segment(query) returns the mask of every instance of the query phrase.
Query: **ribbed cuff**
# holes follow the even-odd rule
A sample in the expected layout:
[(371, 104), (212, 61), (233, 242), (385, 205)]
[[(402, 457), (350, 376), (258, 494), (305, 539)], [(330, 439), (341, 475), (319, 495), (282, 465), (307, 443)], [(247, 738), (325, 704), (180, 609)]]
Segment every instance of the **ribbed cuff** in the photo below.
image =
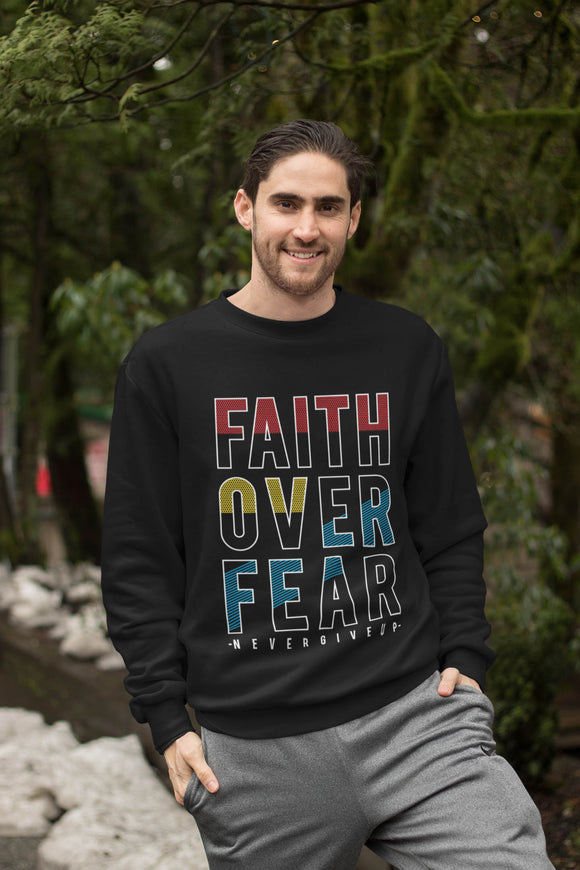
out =
[(489, 659), (484, 658), (473, 651), (468, 649), (457, 649), (448, 653), (441, 661), (441, 670), (449, 667), (453, 667), (458, 669), (462, 675), (469, 677), (477, 682), (484, 691), (486, 674), (487, 669), (493, 660), (494, 654), (489, 649)]
[(167, 747), (179, 737), (188, 732), (194, 730), (188, 713), (183, 703), (177, 699), (171, 699), (159, 704), (141, 708), (150, 727), (154, 744), (157, 751), (162, 754)]

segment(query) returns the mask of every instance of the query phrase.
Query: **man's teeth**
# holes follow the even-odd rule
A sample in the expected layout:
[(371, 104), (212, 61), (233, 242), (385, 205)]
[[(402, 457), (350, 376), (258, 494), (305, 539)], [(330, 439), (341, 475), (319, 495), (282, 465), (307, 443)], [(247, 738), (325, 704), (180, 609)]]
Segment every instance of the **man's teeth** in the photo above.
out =
[(295, 257), (301, 259), (307, 259), (312, 258), (317, 256), (317, 252), (309, 252), (305, 253), (297, 252), (293, 252), (289, 251), (290, 256)]

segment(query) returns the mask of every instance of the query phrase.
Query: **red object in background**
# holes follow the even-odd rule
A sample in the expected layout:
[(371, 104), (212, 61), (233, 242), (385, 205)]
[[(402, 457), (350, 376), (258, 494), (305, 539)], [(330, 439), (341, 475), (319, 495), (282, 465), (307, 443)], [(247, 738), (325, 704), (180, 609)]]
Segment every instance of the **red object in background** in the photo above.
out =
[(52, 493), (52, 489), (50, 473), (45, 459), (40, 459), (38, 464), (36, 478), (36, 492), (38, 497), (44, 498), (49, 497)]

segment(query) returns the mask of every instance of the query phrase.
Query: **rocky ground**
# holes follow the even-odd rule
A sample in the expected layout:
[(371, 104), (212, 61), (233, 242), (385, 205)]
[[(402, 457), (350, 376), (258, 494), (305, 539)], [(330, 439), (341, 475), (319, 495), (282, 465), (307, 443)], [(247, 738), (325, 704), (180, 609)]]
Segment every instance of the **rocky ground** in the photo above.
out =
[(105, 737), (80, 745), (68, 724), (63, 722), (47, 725), (38, 713), (16, 708), (2, 708), (0, 712), (0, 833), (4, 866), (13, 870), (147, 870), (207, 870), (207, 864), (199, 835), (191, 816), (176, 803), (144, 757), (138, 738), (134, 735), (118, 738)]
[(85, 563), (74, 566), (63, 563), (49, 570), (36, 566), (22, 566), (11, 572), (9, 566), (0, 564), (0, 611), (8, 611), (12, 625), (27, 629), (43, 628), (52, 640), (58, 643), (60, 654), (82, 661), (91, 661), (100, 670), (123, 669), (123, 662), (107, 636), (104, 610), (102, 605), (100, 583), (100, 569), (92, 564)]
[[(207, 863), (194, 821), (177, 803), (145, 756), (139, 736), (127, 733), (126, 700), (110, 688), (121, 688), (123, 664), (107, 637), (100, 590), (100, 572), (94, 565), (61, 565), (49, 570), (27, 565), (11, 572), (7, 566), (0, 566), (0, 610), (5, 612), (0, 677), (0, 704), (39, 706), (53, 724), (47, 724), (40, 713), (12, 706), (0, 709), (0, 870), (151, 870), (207, 870)], [(75, 721), (75, 734), (68, 722), (54, 720), (62, 715)], [(116, 735), (91, 739), (99, 734)]]

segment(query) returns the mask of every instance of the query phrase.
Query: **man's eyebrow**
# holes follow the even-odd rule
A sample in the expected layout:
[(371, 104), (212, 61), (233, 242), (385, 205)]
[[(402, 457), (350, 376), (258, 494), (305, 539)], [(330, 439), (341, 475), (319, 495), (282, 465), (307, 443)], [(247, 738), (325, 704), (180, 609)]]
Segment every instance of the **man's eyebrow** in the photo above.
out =
[[(269, 200), (287, 200), (302, 203), (306, 201), (306, 198), (294, 193), (276, 192), (269, 196)], [(334, 204), (341, 205), (346, 203), (346, 198), (338, 195), (325, 195), (313, 198), (316, 204)]]

